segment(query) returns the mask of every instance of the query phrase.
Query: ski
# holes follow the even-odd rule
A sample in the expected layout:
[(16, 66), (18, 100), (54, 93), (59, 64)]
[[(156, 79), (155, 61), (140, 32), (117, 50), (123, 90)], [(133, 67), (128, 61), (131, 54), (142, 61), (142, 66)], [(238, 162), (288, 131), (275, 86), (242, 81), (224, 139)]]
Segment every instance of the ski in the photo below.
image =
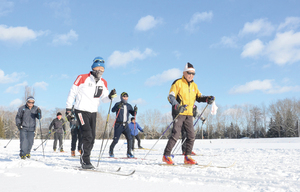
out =
[(201, 165), (203, 164), (158, 164), (161, 166), (177, 166), (186, 167), (190, 167), (205, 168), (211, 166), (212, 162), (212, 161), (207, 164)]
[(135, 172), (135, 170), (132, 171), (127, 173), (123, 172), (120, 172), (120, 168), (121, 169), (120, 167), (117, 171), (110, 171), (98, 169), (97, 168), (93, 169), (85, 169), (79, 168), (76, 170), (84, 171), (93, 172), (104, 173), (116, 175), (123, 176), (129, 176), (134, 174)]
[(133, 157), (135, 158), (123, 157), (101, 157), (104, 158), (117, 159), (126, 159), (139, 160), (145, 160), (152, 161), (156, 161), (156, 159), (149, 159), (139, 158)]

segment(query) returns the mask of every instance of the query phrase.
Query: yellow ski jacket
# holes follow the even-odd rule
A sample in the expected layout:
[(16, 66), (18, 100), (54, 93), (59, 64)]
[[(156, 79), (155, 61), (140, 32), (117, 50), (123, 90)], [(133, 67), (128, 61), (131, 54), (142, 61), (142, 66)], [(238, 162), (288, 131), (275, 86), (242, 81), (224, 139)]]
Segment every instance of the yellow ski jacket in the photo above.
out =
[(169, 92), (168, 101), (171, 103), (169, 96), (171, 95), (174, 96), (177, 101), (180, 105), (187, 105), (187, 110), (182, 113), (179, 114), (181, 115), (186, 115), (193, 116), (193, 107), (195, 102), (197, 98), (200, 98), (202, 94), (201, 93), (198, 89), (198, 87), (196, 83), (193, 82), (195, 81), (188, 82), (182, 75), (182, 78), (180, 79), (175, 80), (172, 85)]

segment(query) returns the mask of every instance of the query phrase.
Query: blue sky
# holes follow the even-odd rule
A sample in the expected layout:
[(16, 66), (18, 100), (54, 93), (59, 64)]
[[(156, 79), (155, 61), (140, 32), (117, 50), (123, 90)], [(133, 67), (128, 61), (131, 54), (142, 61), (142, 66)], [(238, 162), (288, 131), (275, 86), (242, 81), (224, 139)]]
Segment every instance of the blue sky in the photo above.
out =
[[(140, 113), (157, 108), (162, 113), (168, 113), (171, 108), (167, 100), (168, 92), (173, 81), (181, 76), (186, 61), (192, 63), (196, 69), (195, 81), (203, 95), (216, 95), (216, 105), (229, 106), (248, 104), (260, 105), (286, 98), (299, 98), (300, 84), (299, 76), (300, 50), (300, 0), (269, 0), (261, 1), (255, 0), (191, 1), (169, 0), (93, 1), (76, 1), (60, 0), (54, 1), (22, 0), (16, 1), (0, 0), (0, 84), (1, 96), (0, 105), (14, 110), (20, 105), (24, 92), (24, 86), (34, 86), (36, 94), (36, 104), (48, 109), (64, 108), (69, 90), (78, 75), (87, 73), (91, 70), (92, 60), (97, 56), (103, 57), (107, 63), (103, 78), (107, 80), (109, 90), (116, 88), (118, 95), (124, 91), (129, 93), (129, 103), (138, 105)], [(104, 103), (99, 109), (106, 112), (109, 105)]]

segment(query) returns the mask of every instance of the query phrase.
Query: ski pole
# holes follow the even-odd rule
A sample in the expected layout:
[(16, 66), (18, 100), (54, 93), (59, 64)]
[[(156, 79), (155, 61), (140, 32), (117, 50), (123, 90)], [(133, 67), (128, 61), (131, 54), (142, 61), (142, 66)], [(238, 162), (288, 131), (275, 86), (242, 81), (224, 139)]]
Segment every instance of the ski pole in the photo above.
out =
[(49, 133), (46, 137), (48, 138), (44, 140), (39, 146), (32, 150), (36, 151), (41, 145), (43, 145), (49, 138), (50, 134)]
[(104, 137), (108, 123), (110, 113), (112, 102), (112, 98), (111, 100), (108, 113), (106, 122), (104, 131), (101, 145), (98, 159), (97, 167), (98, 167), (100, 159), (102, 149), (104, 140)]
[(10, 140), (9, 141), (6, 146), (3, 147), (6, 148), (15, 136), (15, 134), (19, 131), (17, 130), (12, 136)]
[(119, 110), (116, 117), (115, 121), (110, 131), (109, 132), (106, 143), (103, 150), (100, 158), (102, 158), (103, 155), (107, 145), (109, 139), (109, 135), (110, 135), (114, 127), (118, 116), (120, 111), (120, 108)]
[[(43, 138), (41, 126), (41, 119), (40, 121), (41, 116), (40, 113), (38, 113), (39, 119), (40, 130), (41, 138), (41, 143), (43, 143)], [(44, 147), (42, 144), (43, 154), (44, 159), (45, 158), (44, 151)]]
[[(200, 118), (202, 121), (202, 127), (206, 119), (202, 117), (202, 115), (206, 109), (208, 105), (208, 103), (206, 106), (198, 117), (196, 121), (193, 126), (194, 128), (197, 123)], [(181, 148), (182, 146), (186, 140), (187, 139), (186, 137), (182, 143), (181, 144)], [(175, 155), (177, 152), (180, 148), (178, 148), (175, 154), (174, 152)], [(175, 151), (174, 149), (173, 151)]]
[(148, 152), (143, 159), (146, 159), (147, 155), (151, 152), (154, 147), (166, 132), (175, 121), (179, 115), (180, 113), (173, 119), (173, 120), (167, 128), (163, 133), (152, 147)]

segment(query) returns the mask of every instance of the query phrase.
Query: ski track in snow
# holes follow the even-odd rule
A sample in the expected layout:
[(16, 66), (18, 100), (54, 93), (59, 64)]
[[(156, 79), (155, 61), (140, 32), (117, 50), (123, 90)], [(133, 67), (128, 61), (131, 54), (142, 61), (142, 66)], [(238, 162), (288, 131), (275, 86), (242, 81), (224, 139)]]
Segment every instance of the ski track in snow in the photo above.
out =
[[(108, 158), (108, 145), (98, 167), (105, 170), (116, 170), (121, 167), (121, 171), (128, 172), (136, 169), (136, 173), (128, 177), (99, 173), (79, 171), (72, 168), (80, 165), (78, 156), (70, 157), (70, 140), (66, 140), (64, 148), (68, 153), (52, 152), (52, 146), (53, 140), (48, 140), (45, 149), (45, 158), (43, 158), (42, 147), (31, 153), (31, 160), (20, 160), (19, 155), (19, 140), (14, 140), (4, 149), (9, 140), (0, 140), (0, 180), (3, 187), (2, 191), (37, 191), (42, 188), (44, 192), (56, 190), (63, 191), (79, 191), (86, 190), (97, 191), (101, 189), (111, 191), (156, 191), (160, 190), (181, 191), (185, 190), (194, 191), (265, 191), (284, 192), (289, 191), (293, 192), (300, 191), (300, 138), (276, 138), (272, 139), (248, 139), (196, 140), (193, 151), (200, 155), (193, 158), (200, 164), (207, 164), (212, 161), (212, 166), (227, 166), (236, 161), (235, 167), (227, 168), (209, 167), (205, 168), (172, 166), (160, 166), (163, 151), (167, 140), (160, 140), (146, 158), (150, 160), (134, 159), (118, 159)], [(126, 141), (120, 140), (114, 149), (115, 157), (126, 157)], [(97, 166), (101, 141), (97, 139), (91, 155), (92, 165)], [(142, 140), (142, 146), (150, 149), (157, 140)], [(143, 158), (149, 151), (136, 149), (133, 154), (139, 158)], [(176, 163), (183, 163), (183, 156), (177, 155), (173, 158)], [(33, 149), (40, 144), (41, 140), (36, 140)]]

